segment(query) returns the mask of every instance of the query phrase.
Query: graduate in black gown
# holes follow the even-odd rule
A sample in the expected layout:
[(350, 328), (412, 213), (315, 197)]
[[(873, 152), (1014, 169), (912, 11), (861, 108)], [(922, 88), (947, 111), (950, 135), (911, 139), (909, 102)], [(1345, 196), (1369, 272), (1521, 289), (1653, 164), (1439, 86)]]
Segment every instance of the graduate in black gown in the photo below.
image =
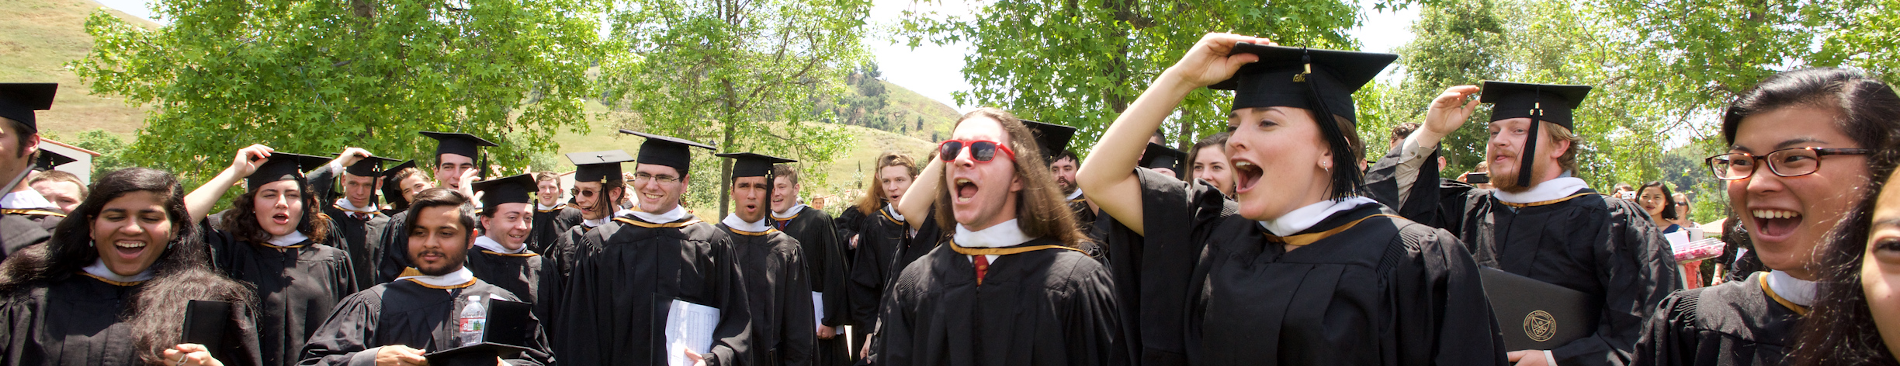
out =
[(35, 156), (42, 153), (39, 148), (40, 139), (35, 111), (50, 109), (58, 86), (54, 83), (0, 83), (0, 130), (5, 136), (0, 143), (0, 259), (27, 246), (43, 242), (65, 214), (26, 183), (36, 161)]
[[(377, 203), (376, 194), (380, 187), (378, 183), (383, 173), (381, 164), (395, 160), (372, 156), (368, 151), (358, 148), (348, 148), (328, 164), (309, 172), (308, 176), (313, 190), (321, 196), (322, 212), (336, 223), (336, 230), (342, 238), (338, 246), (349, 254), (353, 267), (353, 274), (359, 282), (358, 288), (366, 288), (374, 285), (373, 265), (380, 254), (380, 248), (371, 246), (378, 242), (389, 220)], [(334, 190), (340, 175), (343, 189), (340, 194)]]
[[(420, 192), (411, 206), (411, 218), (401, 230), (414, 236), (408, 242), (412, 265), (397, 280), (375, 286), (350, 296), (337, 306), (302, 349), (300, 365), (352, 365), (421, 364), (429, 361), (425, 355), (468, 346), (478, 347), (469, 351), (472, 364), (547, 365), (553, 360), (537, 321), (527, 318), (528, 332), (512, 340), (490, 339), (474, 340), (461, 338), (459, 316), (472, 301), (500, 300), (521, 301), (514, 293), (484, 281), (464, 266), (468, 251), (472, 250), (476, 219), (471, 200), (458, 192), (443, 187)], [(517, 352), (503, 357), (500, 349), (482, 342), (513, 346)], [(498, 316), (491, 307), (486, 316)], [(438, 359), (430, 364), (440, 365), (444, 360)], [(499, 320), (488, 318), (489, 325)]]
[(848, 316), (845, 287), (847, 266), (842, 243), (838, 239), (833, 218), (822, 210), (809, 207), (800, 202), (799, 174), (791, 165), (781, 164), (772, 167), (773, 185), (770, 190), (771, 226), (797, 241), (801, 247), (813, 296), (816, 316), (816, 348), (813, 363), (817, 365), (846, 365), (852, 362), (849, 345), (843, 335)]
[(561, 314), (553, 310), (559, 308), (568, 275), (572, 272), (575, 246), (584, 234), (611, 221), (614, 216), (626, 212), (616, 212), (612, 202), (618, 202), (625, 194), (621, 163), (635, 161), (632, 156), (620, 150), (566, 154), (576, 167), (574, 174), (573, 201), (566, 210), (578, 211), (577, 221), (554, 238), (554, 242), (542, 253), (543, 269), (537, 297), (536, 308), (537, 314), (543, 321), (553, 344), (562, 344), (560, 337), (564, 334), (557, 329)]
[[(1633, 365), (1784, 365), (1783, 358), (1793, 350), (1799, 325), (1815, 305), (1817, 282), (1822, 277), (1821, 249), (1836, 226), (1845, 228), (1864, 195), (1852, 192), (1870, 191), (1875, 179), (1893, 169), (1880, 163), (1871, 147), (1892, 147), (1900, 143), (1891, 133), (1862, 133), (1858, 131), (1900, 131), (1900, 95), (1881, 81), (1852, 70), (1818, 68), (1785, 72), (1769, 78), (1730, 104), (1725, 114), (1722, 133), (1729, 150), (1706, 160), (1715, 176), (1726, 182), (1730, 208), (1751, 234), (1758, 256), (1770, 271), (1753, 273), (1744, 280), (1677, 292), (1664, 299), (1647, 323), (1643, 338), (1636, 344)], [(1839, 102), (1820, 105), (1806, 101), (1825, 99)], [(1851, 116), (1840, 118), (1809, 118), (1816, 115)]]
[(570, 206), (561, 200), (562, 194), (560, 175), (550, 172), (535, 173), (536, 197), (532, 225), (534, 230), (527, 243), (530, 250), (537, 252), (545, 252), (558, 241), (559, 237), (582, 220), (581, 210)]
[[(217, 273), (210, 266), (209, 257), (183, 202), (183, 189), (173, 175), (152, 169), (127, 168), (100, 175), (90, 196), (74, 209), (76, 219), (61, 222), (52, 241), (24, 249), (0, 264), (0, 365), (107, 365), (162, 364), (206, 365), (216, 361), (226, 365), (260, 365), (252, 293), (245, 285)], [(181, 334), (187, 303), (193, 300), (222, 301), (233, 304), (229, 318), (211, 324), (223, 323), (227, 337), (211, 348), (198, 344), (184, 344)]]
[(571, 261), (555, 318), (554, 345), (563, 362), (578, 365), (663, 365), (674, 351), (665, 342), (665, 327), (673, 303), (717, 309), (710, 345), (694, 345), (679, 352), (706, 365), (732, 365), (749, 363), (748, 323), (750, 317), (743, 278), (724, 232), (687, 212), (678, 202), (690, 183), (691, 148), (713, 149), (706, 145), (681, 139), (621, 130), (647, 138), (639, 152), (633, 185), (639, 210), (587, 231), (563, 261)]
[[(466, 195), (473, 196), (471, 183), (479, 179), (479, 164), (485, 164), (485, 159), (481, 159), (480, 147), (497, 145), (492, 142), (470, 134), (422, 131), (418, 134), (434, 139), (438, 142), (435, 154), (435, 161), (432, 169), (434, 182), (427, 187), (456, 189)], [(384, 248), (376, 266), (376, 283), (388, 282), (396, 277), (408, 267), (406, 248), (407, 235), (391, 230), (385, 230), (377, 247)], [(403, 227), (406, 211), (391, 215), (386, 227)], [(423, 186), (407, 180), (400, 184), (401, 189), (420, 191)]]
[(466, 267), (485, 282), (503, 288), (516, 295), (519, 301), (536, 304), (541, 273), (545, 269), (541, 255), (527, 247), (527, 241), (532, 232), (531, 193), (535, 191), (534, 182), (528, 173), (474, 183), (475, 191), (483, 192), (480, 200), (485, 208), (478, 215), (480, 235), (476, 237), (468, 254)]
[[(1481, 100), (1466, 100), (1481, 88), (1468, 85), (1450, 87), (1432, 102), (1425, 124), (1369, 170), (1368, 181), (1372, 196), (1413, 220), (1447, 229), (1464, 242), (1480, 265), (1581, 292), (1593, 300), (1586, 306), (1599, 312), (1593, 333), (1549, 350), (1511, 350), (1509, 359), (1520, 364), (1582, 366), (1627, 364), (1643, 323), (1664, 297), (1682, 287), (1670, 247), (1644, 211), (1633, 202), (1600, 196), (1582, 180), (1571, 175), (1581, 139), (1573, 132), (1573, 112), (1587, 96), (1589, 86), (1486, 82)], [(1463, 125), (1478, 103), (1493, 103), (1487, 155), (1491, 180), (1497, 190), (1480, 189), (1440, 178), (1438, 168), (1426, 168), (1441, 138)], [(1505, 332), (1523, 332), (1521, 327), (1506, 326)]]
[[(915, 177), (919, 167), (911, 157), (905, 154), (888, 152), (879, 156), (870, 189), (848, 210), (863, 213), (853, 232), (843, 236), (851, 264), (847, 270), (846, 296), (849, 322), (852, 326), (851, 353), (862, 356), (867, 349), (866, 337), (875, 327), (883, 292), (889, 279), (896, 275), (892, 267), (896, 261), (898, 249), (907, 245), (908, 238), (916, 235), (909, 230), (906, 218), (896, 211), (895, 202), (907, 192)], [(845, 217), (854, 216), (848, 212)]]
[[(229, 167), (186, 197), (187, 206), (210, 249), (213, 265), (225, 275), (255, 286), (260, 305), (257, 312), (259, 342), (264, 365), (291, 365), (298, 360), (297, 352), (313, 330), (342, 298), (358, 290), (348, 253), (329, 244), (341, 241), (334, 230), (334, 224), (320, 213), (316, 194), (303, 178), (302, 170), (325, 164), (328, 158), (276, 152), (262, 145), (253, 145), (239, 151)], [(238, 179), (245, 179), (247, 190), (236, 199), (218, 227), (202, 222), (202, 217)]]
[(1009, 113), (987, 107), (966, 114), (959, 120), (950, 140), (941, 143), (938, 155), (951, 161), (933, 159), (898, 206), (908, 217), (924, 216), (934, 210), (939, 229), (955, 234), (903, 269), (885, 296), (878, 330), (871, 341), (873, 362), (879, 365), (1109, 365), (1128, 363), (1128, 353), (1122, 348), (1113, 286), (1105, 266), (1075, 248), (1085, 240), (1050, 174), (1030, 130)]
[(816, 354), (816, 319), (813, 307), (811, 278), (801, 243), (777, 229), (766, 217), (770, 206), (768, 199), (773, 193), (768, 182), (773, 181), (772, 168), (775, 164), (788, 163), (797, 161), (753, 153), (726, 153), (717, 156), (733, 159), (731, 189), (734, 209), (716, 226), (726, 233), (734, 255), (734, 262), (740, 266), (751, 316), (750, 338), (753, 359), (755, 365), (811, 365)]
[[(1395, 59), (1397, 55), (1271, 46), (1267, 39), (1210, 33), (1164, 74), (1108, 129), (1078, 176), (1084, 190), (1115, 221), (1108, 246), (1120, 288), (1140, 322), (1127, 328), (1141, 364), (1454, 365), (1504, 365), (1503, 343), (1472, 259), (1451, 234), (1397, 217), (1364, 194), (1359, 164), (1363, 155), (1351, 95)], [(1227, 152), (1236, 175), (1236, 201), (1227, 201), (1216, 187), (1201, 180), (1189, 182), (1135, 165), (1138, 148), (1190, 91), (1206, 86), (1235, 90)], [(1199, 252), (1198, 259), (1183, 259), (1181, 251)]]

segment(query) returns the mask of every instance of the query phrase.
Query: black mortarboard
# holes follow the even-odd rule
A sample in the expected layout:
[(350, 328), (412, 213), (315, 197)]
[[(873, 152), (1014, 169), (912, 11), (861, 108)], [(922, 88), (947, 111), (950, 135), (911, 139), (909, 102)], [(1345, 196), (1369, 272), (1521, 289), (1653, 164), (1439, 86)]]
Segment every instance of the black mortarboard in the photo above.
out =
[(1399, 56), (1391, 54), (1258, 45), (1238, 42), (1230, 54), (1250, 53), (1259, 56), (1259, 61), (1241, 67), (1234, 77), (1209, 87), (1216, 89), (1230, 89), (1235, 91), (1232, 110), (1260, 107), (1295, 107), (1311, 111), (1323, 136), (1329, 144), (1334, 168), (1330, 169), (1333, 186), (1329, 196), (1337, 199), (1363, 192), (1363, 172), (1356, 168), (1362, 157), (1353, 154), (1346, 133), (1328, 116), (1336, 116), (1356, 125), (1357, 120), (1352, 95), (1372, 80)]
[(782, 158), (748, 152), (743, 153), (732, 153), (716, 154), (716, 156), (733, 159), (732, 178), (744, 177), (766, 176), (770, 173), (774, 164), (796, 162), (796, 160)]
[(362, 177), (380, 177), (383, 173), (381, 167), (383, 163), (396, 161), (397, 160), (373, 156), (369, 156), (364, 158), (353, 164), (345, 168), (345, 172), (351, 175)]
[(653, 164), (672, 167), (678, 170), (682, 175), (688, 172), (692, 158), (690, 147), (697, 147), (712, 150), (717, 150), (713, 146), (678, 138), (650, 134), (621, 129), (621, 133), (637, 135), (647, 138), (640, 147), (637, 162), (641, 164)]
[(399, 210), (406, 209), (407, 204), (402, 193), (403, 189), (398, 182), (394, 180), (395, 176), (403, 170), (417, 167), (414, 160), (408, 160), (391, 167), (389, 167), (380, 172), (382, 184), (381, 188), (385, 199), (392, 204), (393, 208)]
[(1493, 104), (1491, 121), (1518, 118), (1531, 118), (1554, 123), (1569, 129), (1574, 129), (1572, 113), (1588, 95), (1592, 87), (1585, 85), (1555, 85), (1486, 81), (1482, 84), (1480, 102)]
[(1022, 122), (1035, 134), (1036, 140), (1041, 148), (1045, 161), (1052, 159), (1066, 149), (1076, 131), (1074, 127), (1024, 120)]
[(78, 160), (57, 152), (45, 149), (41, 149), (38, 154), (35, 164), (35, 168), (42, 171), (51, 170), (58, 166), (74, 162)]
[(1173, 170), (1178, 175), (1183, 172), (1180, 166), (1181, 162), (1185, 161), (1186, 153), (1162, 145), (1149, 142), (1142, 156), (1139, 161), (1139, 165), (1144, 168), (1167, 168)]
[(479, 147), (488, 146), (499, 146), (494, 143), (470, 134), (423, 131), (418, 133), (439, 141), (435, 154), (452, 154), (461, 155), (474, 160), (479, 156)]
[(58, 87), (58, 83), (0, 83), (0, 117), (20, 122), (26, 127), (27, 133), (38, 133), (35, 111), (50, 109)]
[(512, 176), (473, 183), (472, 187), (475, 191), (483, 192), (481, 202), (485, 208), (494, 209), (497, 205), (507, 203), (527, 203), (532, 202), (530, 194), (537, 191), (537, 186), (532, 174), (522, 174)]
[(571, 153), (565, 155), (576, 165), (573, 181), (580, 182), (603, 182), (609, 177), (620, 177), (622, 173), (621, 163), (635, 160), (629, 154), (622, 150), (610, 150), (593, 152)]
[(304, 177), (303, 171), (314, 169), (328, 163), (331, 159), (326, 157), (280, 152), (273, 152), (265, 163), (259, 166), (247, 179), (248, 188), (253, 190), (262, 185), (283, 180), (300, 179)]
[(1592, 87), (1584, 85), (1554, 85), (1485, 81), (1481, 88), (1480, 102), (1493, 104), (1492, 122), (1515, 118), (1530, 118), (1534, 121), (1529, 126), (1526, 142), (1520, 156), (1520, 167), (1517, 184), (1522, 187), (1529, 187), (1536, 150), (1536, 137), (1540, 132), (1541, 121), (1551, 122), (1569, 129), (1575, 130), (1572, 113), (1586, 97)]
[(393, 185), (397, 182), (389, 181), (387, 180), (394, 178), (395, 175), (402, 170), (410, 168), (418, 168), (414, 160), (406, 160), (399, 164), (381, 171), (380, 174), (385, 181), (385, 185)]

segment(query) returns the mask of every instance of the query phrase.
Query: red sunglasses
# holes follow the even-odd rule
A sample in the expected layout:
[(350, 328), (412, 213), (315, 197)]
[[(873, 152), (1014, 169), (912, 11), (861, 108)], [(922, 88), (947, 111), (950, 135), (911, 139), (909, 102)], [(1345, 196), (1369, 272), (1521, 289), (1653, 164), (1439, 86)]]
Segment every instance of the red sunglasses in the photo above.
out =
[(975, 161), (984, 162), (991, 162), (996, 156), (996, 152), (1000, 150), (1008, 155), (1009, 159), (1014, 160), (1016, 155), (1010, 148), (995, 141), (981, 140), (946, 140), (940, 144), (939, 155), (942, 161), (949, 162), (955, 160), (965, 146), (970, 148), (972, 157)]

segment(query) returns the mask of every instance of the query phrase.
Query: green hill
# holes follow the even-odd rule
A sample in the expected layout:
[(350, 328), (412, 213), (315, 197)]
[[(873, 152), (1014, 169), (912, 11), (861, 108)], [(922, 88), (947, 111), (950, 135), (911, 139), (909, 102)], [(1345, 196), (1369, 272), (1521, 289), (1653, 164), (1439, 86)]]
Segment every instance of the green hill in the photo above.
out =
[[(6, 6), (0, 6), (0, 28), (0, 60), (0, 82), (56, 82), (61, 84), (54, 108), (40, 113), (41, 129), (56, 135), (70, 136), (86, 130), (99, 129), (128, 138), (141, 126), (145, 110), (127, 105), (121, 98), (92, 95), (73, 72), (62, 66), (66, 62), (84, 57), (91, 47), (92, 38), (84, 32), (84, 22), (87, 16), (103, 6), (94, 0), (8, 0)], [(157, 27), (155, 23), (114, 10), (112, 13), (135, 24)]]

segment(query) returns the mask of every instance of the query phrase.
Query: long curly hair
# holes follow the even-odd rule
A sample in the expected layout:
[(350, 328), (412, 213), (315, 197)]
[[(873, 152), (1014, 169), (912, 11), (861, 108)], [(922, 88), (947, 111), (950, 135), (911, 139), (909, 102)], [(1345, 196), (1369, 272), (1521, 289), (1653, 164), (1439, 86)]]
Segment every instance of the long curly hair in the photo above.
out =
[[(1056, 184), (1046, 162), (1038, 152), (1042, 151), (1031, 131), (1015, 116), (1000, 109), (985, 107), (966, 113), (957, 121), (957, 125), (975, 117), (985, 117), (998, 121), (1009, 136), (1007, 143), (1012, 151), (1027, 152), (1015, 155), (1013, 173), (1024, 183), (1016, 204), (1018, 224), (1026, 236), (1038, 238), (1049, 238), (1069, 246), (1076, 246), (1085, 239), (1077, 228), (1073, 212), (1067, 204), (1064, 194)], [(953, 187), (942, 184), (933, 208), (939, 228), (945, 233), (954, 232), (956, 224), (950, 203)], [(949, 164), (943, 164), (943, 176), (948, 177)]]
[[(273, 235), (262, 228), (255, 213), (255, 198), (257, 194), (257, 187), (250, 187), (234, 201), (231, 213), (232, 217), (226, 217), (221, 222), (223, 229), (237, 239), (252, 243), (263, 243), (272, 239)], [(305, 178), (297, 178), (295, 181), (301, 194), (303, 205), (303, 214), (297, 225), (297, 231), (311, 238), (315, 243), (326, 244), (332, 229), (330, 218), (321, 212), (318, 197), (310, 187)]]
[(190, 224), (183, 197), (184, 191), (175, 177), (166, 172), (145, 168), (127, 168), (108, 173), (100, 177), (90, 189), (92, 193), (64, 220), (58, 224), (48, 242), (31, 246), (9, 257), (0, 267), (0, 295), (9, 298), (26, 295), (30, 289), (69, 279), (100, 258), (92, 244), (91, 227), (107, 203), (129, 193), (152, 192), (163, 199), (162, 204), (170, 221), (173, 236), (150, 268), (154, 277), (140, 286), (130, 297), (129, 306), (117, 315), (120, 321), (131, 326), (135, 343), (141, 357), (148, 363), (162, 363), (161, 352), (182, 342), (182, 320), (188, 300), (211, 300), (232, 302), (235, 306), (232, 321), (246, 331), (255, 332), (248, 315), (255, 301), (251, 285), (225, 277), (211, 269), (209, 251), (195, 225)]

